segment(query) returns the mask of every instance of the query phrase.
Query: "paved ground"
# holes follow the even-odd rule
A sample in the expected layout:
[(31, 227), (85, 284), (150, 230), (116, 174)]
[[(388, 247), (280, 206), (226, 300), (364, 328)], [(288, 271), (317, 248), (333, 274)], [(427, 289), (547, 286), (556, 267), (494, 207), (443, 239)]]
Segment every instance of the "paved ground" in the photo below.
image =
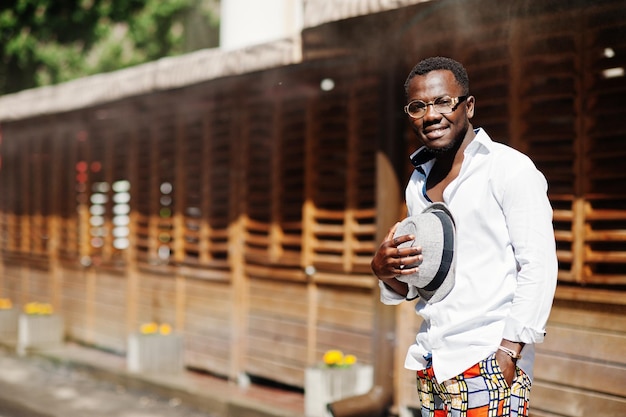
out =
[(96, 350), (75, 345), (66, 345), (57, 349), (19, 357), (12, 349), (0, 345), (0, 417), (264, 417), (303, 417), (303, 397), (301, 393), (284, 391), (254, 385), (243, 387), (219, 378), (187, 371), (174, 375), (136, 375), (126, 371), (124, 358)]
[(0, 353), (0, 417), (86, 417), (219, 417), (214, 414), (203, 413), (184, 404), (180, 398), (172, 397), (159, 397), (153, 393), (136, 389), (129, 389), (111, 382), (97, 379), (89, 372), (67, 365), (60, 365), (50, 360), (38, 357), (23, 358), (10, 353), (3, 349)]

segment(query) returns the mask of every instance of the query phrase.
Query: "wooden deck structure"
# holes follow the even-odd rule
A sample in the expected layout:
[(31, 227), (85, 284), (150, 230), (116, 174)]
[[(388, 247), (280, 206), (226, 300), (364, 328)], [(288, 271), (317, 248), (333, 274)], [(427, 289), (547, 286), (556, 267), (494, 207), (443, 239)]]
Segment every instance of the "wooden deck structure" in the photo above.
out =
[[(619, 416), (626, 410), (626, 174), (623, 161), (626, 156), (626, 6), (623, 1), (526, 1), (504, 6), (496, 0), (436, 0), (306, 28), (301, 35), (302, 50), (261, 67), (198, 78), (194, 75), (221, 62), (243, 62), (253, 51), (201, 56), (188, 69), (182, 57), (150, 69), (157, 74), (172, 68), (172, 80), (143, 90), (132, 82), (147, 79), (137, 71), (124, 78), (131, 93), (103, 90), (104, 99), (68, 101), (57, 110), (48, 88), (0, 98), (1, 147), (0, 190), (0, 295), (22, 305), (31, 301), (51, 302), (65, 317), (67, 338), (124, 355), (127, 335), (147, 321), (169, 323), (185, 336), (185, 365), (234, 379), (242, 373), (302, 388), (304, 368), (319, 361), (324, 351), (336, 347), (384, 370), (391, 362), (396, 407), (417, 406), (413, 373), (402, 369), (403, 357), (420, 323), (408, 303), (395, 309), (378, 305), (377, 283), (369, 271), (369, 260), (386, 229), (402, 215), (402, 189), (410, 171), (407, 156), (416, 146), (402, 113), (404, 77), (419, 58), (446, 54), (464, 63), (470, 75), (471, 92), (477, 99), (474, 125), (485, 127), (491, 136), (527, 153), (547, 176), (554, 210), (559, 262), (559, 284), (545, 344), (539, 345), (532, 405), (534, 416)], [(121, 76), (112, 74), (58, 87), (53, 94), (80, 94)]]

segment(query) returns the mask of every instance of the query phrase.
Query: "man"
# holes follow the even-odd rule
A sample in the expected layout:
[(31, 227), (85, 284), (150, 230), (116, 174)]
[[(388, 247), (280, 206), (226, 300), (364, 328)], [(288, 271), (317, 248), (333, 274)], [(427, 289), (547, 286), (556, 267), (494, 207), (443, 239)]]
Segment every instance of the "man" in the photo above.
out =
[[(470, 120), (474, 116), (475, 98), (469, 94), (469, 77), (461, 64), (449, 58), (435, 57), (423, 60), (412, 69), (405, 84), (407, 103), (405, 109), (413, 129), (423, 146), (410, 156), (415, 169), (406, 188), (406, 201), (409, 215), (416, 215), (433, 202), (444, 202), (453, 216), (456, 228), (456, 267), (454, 287), (444, 299), (433, 303), (419, 298), (415, 310), (425, 321), (408, 351), (405, 367), (416, 370), (423, 417), (444, 416), (527, 416), (534, 352), (533, 344), (542, 342), (556, 286), (557, 266), (551, 207), (547, 195), (547, 182), (528, 157), (510, 147), (492, 141), (483, 129), (473, 129)], [(381, 301), (387, 304), (398, 304), (407, 298), (409, 276), (418, 272), (423, 256), (419, 242), (413, 247), (401, 244), (415, 239), (413, 235), (394, 236), (398, 223), (391, 229), (370, 263), (381, 287)]]

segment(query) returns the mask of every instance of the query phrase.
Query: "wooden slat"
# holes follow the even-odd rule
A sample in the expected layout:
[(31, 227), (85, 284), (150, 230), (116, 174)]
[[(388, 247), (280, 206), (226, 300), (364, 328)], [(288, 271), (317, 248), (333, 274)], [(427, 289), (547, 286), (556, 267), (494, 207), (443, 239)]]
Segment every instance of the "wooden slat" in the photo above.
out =
[(323, 325), (318, 327), (317, 336), (317, 340), (318, 344), (316, 352), (316, 356), (320, 362), (325, 352), (331, 349), (338, 349), (347, 354), (352, 354), (356, 356), (359, 363), (371, 363), (372, 357), (372, 344), (371, 337), (367, 334), (352, 332), (348, 332), (342, 329), (329, 328)]
[(559, 384), (552, 384), (538, 380), (533, 382), (531, 402), (533, 410), (555, 414), (559, 416), (595, 416), (618, 417), (623, 416), (623, 410), (626, 409), (626, 401), (623, 397), (609, 396), (585, 390), (563, 387)]
[(318, 314), (320, 322), (324, 322), (339, 327), (349, 328), (363, 332), (367, 332), (371, 327), (373, 318), (372, 315), (362, 311), (357, 311), (346, 308), (341, 308), (334, 306), (330, 307), (320, 306)]
[(185, 343), (185, 363), (189, 366), (209, 371), (221, 375), (228, 375), (232, 351), (231, 338), (234, 330), (232, 312), (233, 301), (229, 282), (216, 282), (189, 278), (186, 282), (185, 289), (185, 327), (184, 331)]
[[(604, 332), (561, 327), (549, 326), (547, 331), (550, 335), (541, 346), (542, 350), (548, 352), (555, 352), (579, 358), (587, 358), (593, 360), (602, 360), (610, 362), (626, 364), (624, 360), (622, 348), (626, 342), (626, 335), (609, 333)], [(584, 340), (586, 343), (579, 343)]]
[(271, 380), (279, 379), (284, 384), (295, 386), (304, 386), (304, 367), (300, 364), (292, 365), (279, 360), (273, 361), (264, 360), (254, 356), (246, 357), (246, 371), (253, 376), (259, 376)]
[(626, 382), (626, 367), (603, 362), (591, 362), (587, 360), (580, 360), (572, 358), (538, 353), (535, 362), (535, 378), (542, 381), (610, 395), (620, 396), (624, 393), (622, 388)]
[[(251, 374), (270, 378), (284, 383), (303, 386), (303, 370), (306, 366), (307, 354), (307, 306), (306, 287), (302, 284), (294, 284), (277, 281), (262, 281), (254, 279), (250, 282), (249, 309), (249, 319), (248, 338), (252, 341), (248, 345), (245, 364), (246, 372)], [(256, 329), (255, 324), (263, 326)]]
[(357, 289), (352, 285), (344, 287), (326, 286), (319, 285), (317, 294), (316, 320), (317, 324), (315, 357), (320, 360), (327, 349), (338, 349), (347, 354), (354, 354), (361, 363), (373, 363), (373, 344), (371, 340), (370, 329), (373, 323), (374, 299), (369, 289)]
[(304, 323), (296, 321), (287, 321), (272, 317), (252, 316), (251, 315), (249, 325), (250, 332), (258, 335), (275, 333), (276, 329), (281, 329), (280, 335), (273, 336), (280, 340), (284, 338), (291, 340), (299, 340), (303, 342), (306, 340), (307, 334), (307, 329)]
[[(255, 265), (250, 263), (245, 266), (246, 274), (254, 278), (267, 278), (277, 280), (305, 281), (306, 277), (304, 273), (297, 263), (293, 264), (297, 268), (287, 268), (275, 266), (271, 266)], [(256, 258), (252, 257), (245, 257), (248, 261), (252, 262), (256, 260), (263, 263), (264, 259), (261, 255)], [(297, 259), (293, 260), (297, 262)]]

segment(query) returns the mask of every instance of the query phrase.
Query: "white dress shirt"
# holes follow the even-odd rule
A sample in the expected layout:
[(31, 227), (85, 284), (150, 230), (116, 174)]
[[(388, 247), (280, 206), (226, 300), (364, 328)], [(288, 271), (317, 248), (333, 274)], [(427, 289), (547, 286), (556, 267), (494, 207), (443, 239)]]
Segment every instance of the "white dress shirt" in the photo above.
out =
[[(444, 189), (443, 198), (453, 214), (457, 230), (455, 287), (441, 302), (430, 304), (419, 298), (414, 311), (425, 319), (414, 343), (409, 348), (404, 367), (414, 370), (424, 369), (428, 362), (425, 356), (432, 355), (432, 364), (437, 381), (441, 382), (456, 376), (496, 351), (502, 339), (527, 343), (517, 364), (531, 379), (534, 356), (533, 344), (542, 342), (555, 291), (557, 275), (557, 262), (551, 208), (547, 195), (547, 182), (528, 157), (510, 147), (492, 141), (483, 129), (477, 129), (475, 139), (466, 147), (460, 174)], [(409, 215), (420, 213), (430, 202), (424, 185), (435, 160), (422, 161), (425, 148), (421, 148), (410, 157), (416, 167), (406, 188), (406, 202)], [(406, 299), (385, 286), (380, 281), (381, 301), (386, 304), (398, 304)]]

